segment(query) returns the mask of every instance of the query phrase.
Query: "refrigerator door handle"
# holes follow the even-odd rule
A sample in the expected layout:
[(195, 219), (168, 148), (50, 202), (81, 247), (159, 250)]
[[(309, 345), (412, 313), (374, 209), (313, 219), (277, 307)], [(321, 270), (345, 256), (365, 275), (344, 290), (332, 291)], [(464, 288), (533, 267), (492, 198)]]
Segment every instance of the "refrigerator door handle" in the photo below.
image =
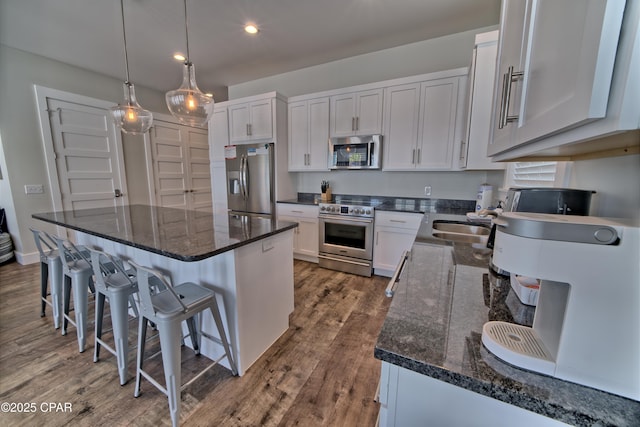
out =
[(241, 157), (240, 170), (240, 178), (241, 192), (244, 200), (248, 199), (247, 198), (248, 193), (247, 184), (247, 159), (244, 153)]

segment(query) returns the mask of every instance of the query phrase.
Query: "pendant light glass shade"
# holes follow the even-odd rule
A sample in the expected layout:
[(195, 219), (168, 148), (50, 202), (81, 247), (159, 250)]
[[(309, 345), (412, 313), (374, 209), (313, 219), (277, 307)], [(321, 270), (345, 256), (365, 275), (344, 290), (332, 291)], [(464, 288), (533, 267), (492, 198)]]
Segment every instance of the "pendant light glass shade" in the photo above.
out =
[(202, 126), (206, 124), (213, 110), (214, 101), (212, 97), (208, 96), (201, 92), (197, 86), (195, 78), (195, 69), (193, 64), (185, 61), (183, 69), (183, 80), (181, 85), (178, 89), (167, 92), (165, 97), (168, 108), (172, 115), (182, 123), (193, 126)]
[(187, 53), (183, 69), (183, 80), (181, 85), (178, 89), (167, 92), (165, 96), (167, 106), (171, 114), (182, 123), (193, 126), (202, 126), (206, 124), (213, 111), (214, 102), (213, 97), (204, 95), (197, 86), (195, 75), (195, 69), (189, 58), (189, 47), (188, 30), (187, 9), (186, 0), (184, 0), (185, 33), (186, 37), (186, 47)]
[(153, 122), (153, 116), (151, 112), (142, 108), (138, 103), (136, 99), (134, 85), (129, 82), (123, 82), (124, 94), (124, 103), (114, 107), (110, 108), (110, 114), (116, 125), (123, 132), (127, 134), (144, 134), (149, 130)]
[(124, 133), (133, 135), (146, 133), (150, 128), (153, 122), (153, 117), (151, 112), (142, 108), (138, 103), (135, 94), (134, 85), (130, 82), (128, 60), (124, 13), (124, 0), (120, 0), (122, 21), (125, 62), (126, 79), (123, 84), (124, 92), (124, 103), (114, 107), (110, 108), (110, 115), (117, 127)]

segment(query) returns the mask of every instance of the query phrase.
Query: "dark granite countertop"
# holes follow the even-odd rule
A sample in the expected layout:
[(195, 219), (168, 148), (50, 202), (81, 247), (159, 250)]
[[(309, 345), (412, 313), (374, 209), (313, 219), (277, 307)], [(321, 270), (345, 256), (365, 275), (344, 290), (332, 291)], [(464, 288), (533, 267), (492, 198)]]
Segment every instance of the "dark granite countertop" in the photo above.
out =
[(32, 214), (33, 218), (162, 255), (184, 261), (198, 261), (297, 227), (297, 223), (247, 215), (231, 215), (226, 212), (216, 213), (143, 205), (127, 205), (117, 208), (102, 208)]
[[(334, 194), (330, 203), (340, 204), (344, 203), (374, 205), (376, 210), (385, 211), (423, 213), (464, 213), (475, 210), (475, 200), (432, 199), (392, 197), (386, 196), (351, 195)], [(278, 203), (282, 203), (312, 205), (318, 205), (321, 201), (321, 195), (313, 193), (298, 193), (297, 198), (284, 200), (279, 200)]]
[[(481, 340), (482, 327), (485, 322), (496, 319), (531, 326), (535, 309), (520, 303), (510, 286), (509, 279), (489, 272), (487, 252), (471, 245), (447, 242), (430, 237), (431, 221), (442, 216), (431, 215), (430, 220), (423, 222), (409, 259), (402, 274), (374, 351), (375, 357), (384, 361), (572, 425), (583, 426), (640, 426), (640, 403), (602, 391), (517, 368), (500, 360), (483, 347)], [(447, 219), (467, 219), (460, 216), (443, 216)]]

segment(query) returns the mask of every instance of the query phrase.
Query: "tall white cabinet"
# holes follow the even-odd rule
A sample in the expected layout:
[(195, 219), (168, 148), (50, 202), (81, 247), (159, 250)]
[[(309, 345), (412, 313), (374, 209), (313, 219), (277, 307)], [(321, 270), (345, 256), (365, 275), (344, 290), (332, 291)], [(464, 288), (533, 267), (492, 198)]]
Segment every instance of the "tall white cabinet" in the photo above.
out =
[(329, 111), (329, 97), (322, 97), (309, 99), (289, 98), (288, 111), (289, 171), (328, 171)]

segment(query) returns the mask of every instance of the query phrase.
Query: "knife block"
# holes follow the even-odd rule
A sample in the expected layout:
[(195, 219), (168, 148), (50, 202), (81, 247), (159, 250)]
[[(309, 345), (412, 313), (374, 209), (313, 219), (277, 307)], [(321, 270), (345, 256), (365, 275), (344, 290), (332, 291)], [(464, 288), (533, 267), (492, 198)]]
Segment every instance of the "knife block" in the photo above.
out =
[(321, 193), (321, 200), (324, 202), (330, 202), (332, 199), (332, 193), (330, 188), (328, 188), (327, 187), (326, 192)]

